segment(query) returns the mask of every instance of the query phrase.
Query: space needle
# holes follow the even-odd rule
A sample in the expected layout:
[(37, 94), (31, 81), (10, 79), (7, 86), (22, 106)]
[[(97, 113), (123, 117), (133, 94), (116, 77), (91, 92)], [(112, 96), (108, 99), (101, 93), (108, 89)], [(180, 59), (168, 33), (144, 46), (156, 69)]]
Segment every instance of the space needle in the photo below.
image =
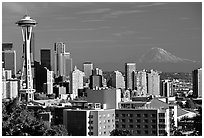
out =
[(24, 44), (23, 51), (24, 56), (23, 63), (21, 78), (20, 85), (20, 100), (23, 100), (30, 101), (34, 100), (34, 94), (35, 90), (33, 87), (33, 80), (31, 66), (31, 57), (30, 53), (31, 47), (30, 47), (32, 31), (32, 28), (36, 26), (37, 22), (30, 17), (31, 16), (26, 15), (19, 21), (15, 23), (20, 27), (21, 27), (23, 39)]

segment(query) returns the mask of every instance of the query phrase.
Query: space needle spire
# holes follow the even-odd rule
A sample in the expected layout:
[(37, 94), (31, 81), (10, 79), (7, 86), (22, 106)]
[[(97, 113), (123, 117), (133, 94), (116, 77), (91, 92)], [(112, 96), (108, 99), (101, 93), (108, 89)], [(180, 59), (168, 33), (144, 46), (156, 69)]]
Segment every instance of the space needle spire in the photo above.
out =
[(37, 22), (30, 17), (31, 16), (25, 15), (22, 19), (15, 23), (20, 27), (21, 27), (23, 39), (24, 46), (23, 49), (23, 53), (24, 55), (22, 72), (21, 76), (20, 93), (20, 99), (23, 100), (30, 101), (34, 100), (34, 94), (35, 90), (33, 87), (33, 80), (31, 66), (31, 57), (30, 52), (31, 48), (30, 45), (32, 32), (32, 28), (36, 26)]

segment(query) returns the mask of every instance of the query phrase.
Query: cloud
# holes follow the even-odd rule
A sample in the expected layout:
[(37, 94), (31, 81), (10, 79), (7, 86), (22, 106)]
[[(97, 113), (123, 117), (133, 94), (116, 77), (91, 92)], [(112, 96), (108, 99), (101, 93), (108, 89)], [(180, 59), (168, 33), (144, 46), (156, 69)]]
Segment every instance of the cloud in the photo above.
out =
[(70, 41), (70, 43), (101, 43), (102, 41), (102, 43), (106, 42), (107, 43), (112, 43), (117, 41), (115, 40), (101, 39), (96, 40), (96, 39), (92, 40), (82, 40), (74, 41)]
[(53, 28), (49, 28), (51, 29), (45, 29), (35, 30), (38, 32), (55, 32), (60, 31), (58, 32), (71, 31), (93, 31), (97, 29), (98, 28), (63, 28), (65, 29), (61, 28), (59, 29)]
[(137, 32), (134, 31), (123, 31), (125, 32), (114, 33), (111, 35), (118, 36), (131, 35)]
[(101, 22), (105, 20), (95, 19), (94, 19), (92, 20), (83, 20), (80, 22)]
[(55, 18), (57, 19), (55, 20), (65, 20), (76, 19), (76, 17), (67, 17), (59, 16)]
[(130, 10), (124, 11), (120, 10), (122, 11), (115, 11), (111, 12), (108, 14), (107, 14), (104, 16), (105, 18), (116, 17), (123, 15), (131, 14), (136, 13), (142, 13), (145, 11), (139, 10)]
[(192, 18), (186, 17), (180, 17), (179, 20), (190, 20)]
[(77, 14), (95, 14), (104, 13), (110, 11), (112, 9), (107, 8), (104, 8), (100, 9), (96, 9), (88, 11), (77, 12)]
[(151, 4), (138, 5), (134, 6), (138, 8), (148, 7), (157, 6), (166, 5), (168, 3), (149, 3)]

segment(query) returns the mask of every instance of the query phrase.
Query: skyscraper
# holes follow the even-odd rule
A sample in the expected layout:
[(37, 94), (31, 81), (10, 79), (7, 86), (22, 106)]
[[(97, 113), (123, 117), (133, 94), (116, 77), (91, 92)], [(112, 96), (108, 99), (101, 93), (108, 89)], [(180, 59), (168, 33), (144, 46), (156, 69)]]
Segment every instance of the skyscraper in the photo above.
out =
[(135, 85), (135, 75), (136, 67), (136, 63), (126, 63), (125, 66), (125, 88), (128, 89), (134, 90), (135, 88), (134, 83)]
[(160, 93), (161, 91), (160, 96), (168, 97), (173, 96), (173, 83), (169, 80), (162, 80), (161, 83), (161, 88)]
[(62, 55), (62, 53), (65, 53), (65, 44), (62, 42), (58, 42), (54, 44), (54, 72), (57, 78), (58, 77), (63, 74), (61, 73), (62, 71), (63, 65), (62, 58), (63, 60)]
[(120, 88), (124, 89), (125, 87), (125, 80), (121, 72), (117, 71), (114, 71), (111, 77), (112, 81), (112, 87), (117, 88), (117, 89)]
[(147, 73), (147, 91), (148, 95), (154, 95), (159, 96), (160, 94), (160, 76), (158, 72), (156, 71), (151, 70), (151, 71)]
[(84, 72), (83, 72), (78, 69), (77, 69), (76, 65), (73, 72), (72, 71), (71, 79), (71, 83), (72, 97), (71, 95), (72, 99), (78, 96), (78, 91), (79, 89), (83, 89), (83, 82)]
[(3, 60), (2, 58), (3, 64), (3, 68), (5, 68), (5, 70), (12, 70), (12, 75), (15, 76), (16, 76), (16, 51), (6, 50), (4, 51), (2, 51), (2, 56)]
[(200, 69), (197, 69), (192, 72), (193, 82), (193, 95), (196, 97), (202, 97), (202, 68), (198, 68)]
[(44, 93), (49, 94), (53, 94), (53, 79), (54, 81), (53, 75), (53, 71), (49, 71), (45, 66), (44, 68), (46, 71), (46, 83), (42, 84), (44, 85)]
[(51, 70), (51, 49), (41, 49), (40, 51), (41, 55), (40, 53), (41, 59), (41, 65), (45, 67), (50, 70)]
[(135, 85), (137, 88), (138, 93), (142, 96), (144, 95), (144, 97), (147, 93), (147, 77), (146, 72), (147, 71), (144, 70), (136, 72), (135, 77), (136, 77), (135, 80), (135, 84), (137, 85)]
[(84, 62), (83, 65), (85, 76), (85, 78), (89, 78), (92, 74), (93, 67), (93, 63), (89, 62)]
[(57, 42), (56, 44), (55, 42), (54, 49), (54, 72), (57, 78), (58, 77), (60, 76), (65, 77), (65, 80), (70, 78), (70, 74), (72, 70), (72, 60), (70, 56), (70, 53), (68, 52), (66, 52), (66, 48), (64, 43), (62, 42)]

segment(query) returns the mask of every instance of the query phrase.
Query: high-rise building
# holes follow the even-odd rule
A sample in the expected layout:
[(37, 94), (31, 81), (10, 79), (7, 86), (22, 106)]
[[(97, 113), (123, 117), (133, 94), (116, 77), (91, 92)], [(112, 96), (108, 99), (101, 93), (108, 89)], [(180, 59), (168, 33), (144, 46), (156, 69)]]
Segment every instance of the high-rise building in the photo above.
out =
[(117, 71), (114, 71), (111, 77), (112, 84), (110, 85), (113, 87), (118, 89), (119, 88), (120, 88), (124, 89), (125, 87), (125, 81), (123, 76), (121, 72)]
[(147, 93), (147, 79), (146, 75), (147, 77), (146, 72), (145, 70), (141, 70), (143, 71), (139, 71), (135, 73), (135, 78), (136, 76), (135, 80), (136, 84), (135, 85), (140, 96), (145, 96)]
[(202, 68), (198, 69), (197, 69), (192, 72), (193, 82), (193, 95), (196, 97), (202, 97)]
[(53, 84), (54, 76), (52, 75), (54, 75), (53, 71), (51, 71), (45, 67), (44, 68), (46, 71), (46, 81), (47, 79), (46, 83), (42, 84), (44, 85), (44, 93), (49, 94), (53, 94)]
[(12, 74), (15, 78), (16, 74), (16, 51), (12, 51), (8, 50), (6, 51), (2, 51), (2, 56), (3, 60), (2, 58), (3, 64), (3, 68), (5, 68), (5, 70), (11, 70), (12, 72)]
[(83, 65), (85, 76), (85, 78), (89, 78), (92, 74), (93, 67), (93, 63), (89, 62), (84, 62)]
[(51, 70), (51, 49), (41, 49), (40, 51), (41, 55), (40, 53), (41, 59), (41, 65), (45, 67), (50, 70)]
[(69, 52), (65, 52), (64, 54), (63, 52), (63, 58), (64, 62), (63, 60), (64, 64), (64, 70), (63, 71), (65, 76), (65, 80), (70, 80), (70, 75), (73, 69), (72, 68), (72, 58), (70, 57), (70, 53)]
[(126, 63), (125, 66), (125, 88), (128, 89), (134, 90), (135, 88), (134, 83), (135, 85), (135, 75), (136, 67), (136, 63)]
[(55, 42), (54, 49), (54, 72), (57, 78), (58, 77), (61, 76), (66, 78), (64, 79), (68, 79), (70, 76), (70, 74), (72, 70), (72, 60), (70, 56), (70, 53), (68, 52), (66, 52), (66, 48), (64, 43), (62, 42), (57, 42), (56, 44)]
[(158, 72), (153, 70), (151, 70), (151, 71), (147, 73), (147, 93), (148, 95), (152, 95), (159, 96), (160, 94), (160, 76)]
[(78, 91), (79, 89), (83, 89), (83, 82), (84, 72), (83, 72), (78, 69), (77, 69), (76, 65), (73, 72), (72, 71), (71, 80), (71, 85), (72, 97), (71, 95), (72, 99), (73, 99), (77, 97), (78, 95)]
[(173, 83), (169, 80), (162, 80), (161, 82), (161, 86), (160, 93), (161, 91), (160, 96), (168, 97), (173, 96)]

